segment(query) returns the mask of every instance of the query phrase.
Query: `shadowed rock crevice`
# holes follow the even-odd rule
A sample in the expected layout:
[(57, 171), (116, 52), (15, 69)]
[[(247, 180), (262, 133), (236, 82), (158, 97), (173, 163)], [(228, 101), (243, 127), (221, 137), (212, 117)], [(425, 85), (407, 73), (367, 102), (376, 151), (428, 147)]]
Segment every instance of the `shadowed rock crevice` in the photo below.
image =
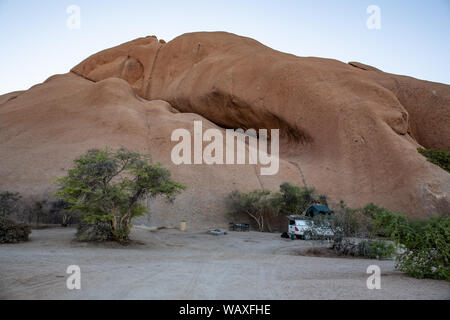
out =
[(160, 50), (162, 47), (162, 45), (160, 45), (157, 49), (157, 50), (154, 56), (153, 60), (151, 64), (150, 73), (148, 79), (147, 87), (145, 91), (145, 97), (148, 97), (149, 100), (151, 100), (151, 89), (153, 77), (153, 74), (156, 66), (157, 60)]
[[(268, 129), (269, 139), (270, 137), (270, 129), (280, 129), (280, 139), (286, 139), (288, 143), (294, 143), (307, 144), (313, 142), (313, 138), (303, 129), (296, 125), (284, 120), (267, 110), (263, 109), (258, 109), (237, 97), (233, 97), (228, 94), (215, 89), (214, 91), (200, 98), (201, 104), (210, 109), (219, 109), (224, 116), (223, 118), (203, 116), (220, 127), (228, 129), (254, 129), (258, 132), (259, 129)], [(167, 101), (175, 108), (181, 112), (194, 112), (199, 109), (194, 106), (189, 98), (178, 97)]]

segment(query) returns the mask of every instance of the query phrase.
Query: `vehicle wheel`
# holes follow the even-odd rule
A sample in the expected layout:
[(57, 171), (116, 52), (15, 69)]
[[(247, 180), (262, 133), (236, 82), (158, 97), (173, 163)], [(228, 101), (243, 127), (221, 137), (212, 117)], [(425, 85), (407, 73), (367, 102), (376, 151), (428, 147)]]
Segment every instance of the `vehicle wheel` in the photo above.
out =
[(300, 239), (299, 240), (303, 238), (301, 235), (296, 235), (296, 239)]

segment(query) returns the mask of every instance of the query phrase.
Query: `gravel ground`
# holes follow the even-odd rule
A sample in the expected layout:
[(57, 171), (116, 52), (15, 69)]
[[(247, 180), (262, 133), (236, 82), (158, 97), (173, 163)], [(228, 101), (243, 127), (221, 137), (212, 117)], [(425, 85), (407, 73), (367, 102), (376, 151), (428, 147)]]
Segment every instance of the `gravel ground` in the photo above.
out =
[[(394, 261), (387, 260), (381, 261), (364, 259), (304, 256), (299, 254), (313, 247), (325, 247), (327, 243), (283, 239), (277, 234), (251, 232), (247, 233), (232, 232), (224, 236), (214, 236), (202, 231), (161, 230), (157, 232), (134, 229), (132, 235), (136, 242), (126, 248), (113, 243), (101, 244), (79, 243), (72, 241), (75, 229), (57, 229), (33, 230), (30, 242), (11, 245), (0, 245), (0, 299), (7, 299), (307, 299), (450, 299), (450, 282), (414, 279), (394, 270)], [(66, 270), (69, 265), (78, 265), (81, 269), (81, 290), (67, 290), (66, 285)], [(369, 265), (379, 265), (381, 273), (381, 290), (368, 290), (366, 284), (368, 276), (366, 270)]]

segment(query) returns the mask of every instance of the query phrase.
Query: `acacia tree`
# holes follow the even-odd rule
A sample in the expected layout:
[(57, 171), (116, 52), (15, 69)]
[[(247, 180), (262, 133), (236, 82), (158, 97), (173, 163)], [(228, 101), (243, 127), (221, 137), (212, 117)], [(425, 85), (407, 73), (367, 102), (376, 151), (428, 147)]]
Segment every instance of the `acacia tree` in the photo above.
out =
[(114, 241), (128, 241), (132, 219), (137, 216), (148, 214), (147, 208), (141, 203), (144, 199), (161, 195), (171, 200), (186, 187), (170, 178), (170, 172), (158, 163), (152, 163), (150, 156), (128, 151), (122, 148), (116, 152), (107, 149), (103, 150), (93, 149), (75, 160), (75, 167), (68, 171), (68, 175), (57, 180), (60, 187), (55, 196), (67, 203), (69, 212), (81, 212), (83, 216), (83, 221), (89, 224), (106, 223), (110, 225)]
[(274, 209), (271, 202), (270, 195), (270, 191), (264, 190), (255, 190), (246, 194), (235, 190), (229, 196), (229, 204), (232, 210), (231, 214), (245, 214), (256, 222), (259, 231), (263, 232), (265, 228), (265, 216), (272, 214)]

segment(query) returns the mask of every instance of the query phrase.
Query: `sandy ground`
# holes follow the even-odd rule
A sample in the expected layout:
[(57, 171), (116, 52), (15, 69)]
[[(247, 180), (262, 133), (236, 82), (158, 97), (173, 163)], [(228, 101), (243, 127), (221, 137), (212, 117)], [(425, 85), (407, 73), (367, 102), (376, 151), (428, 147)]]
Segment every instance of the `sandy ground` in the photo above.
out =
[[(214, 236), (202, 231), (161, 230), (157, 232), (133, 230), (132, 237), (139, 242), (126, 248), (115, 244), (90, 244), (73, 242), (74, 229), (57, 229), (33, 230), (30, 242), (12, 245), (0, 245), (0, 299), (7, 299), (450, 299), (450, 283), (443, 281), (413, 279), (395, 270), (393, 261), (386, 261), (344, 258), (328, 258), (304, 256), (298, 254), (314, 246), (319, 247), (326, 245), (315, 242), (283, 239), (277, 234), (251, 232), (247, 233), (232, 232), (224, 236)], [(66, 285), (66, 268), (70, 265), (78, 265), (81, 269), (81, 290), (67, 290)], [(368, 290), (366, 268), (373, 264), (378, 265), (382, 272), (380, 290)]]

